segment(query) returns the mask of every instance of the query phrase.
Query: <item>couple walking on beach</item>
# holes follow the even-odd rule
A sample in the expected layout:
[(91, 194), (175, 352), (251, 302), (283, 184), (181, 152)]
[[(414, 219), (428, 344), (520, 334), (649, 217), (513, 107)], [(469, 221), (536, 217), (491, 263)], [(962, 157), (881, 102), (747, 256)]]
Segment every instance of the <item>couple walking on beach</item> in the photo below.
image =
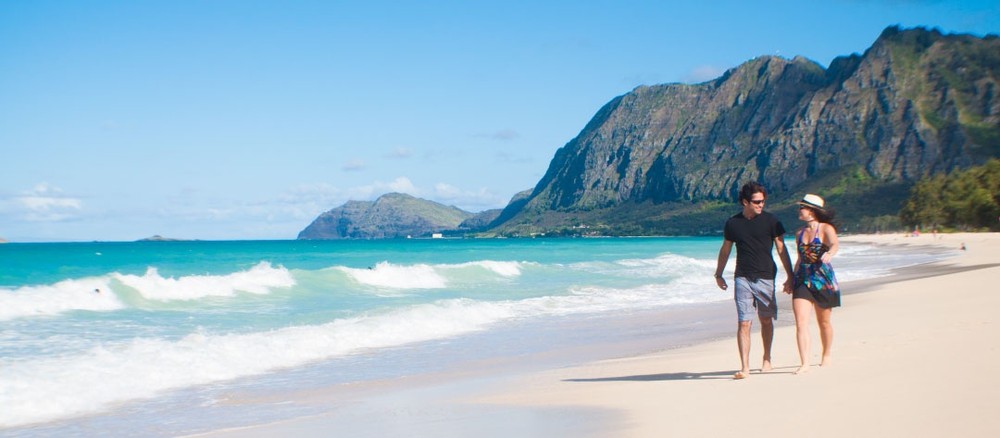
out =
[(763, 346), (762, 373), (772, 370), (771, 351), (774, 329), (773, 321), (777, 318), (777, 307), (775, 282), (777, 267), (771, 255), (775, 248), (787, 276), (782, 292), (792, 294), (800, 365), (795, 374), (809, 370), (809, 326), (811, 313), (815, 313), (819, 327), (822, 349), (821, 365), (829, 365), (833, 332), (830, 318), (833, 307), (840, 306), (840, 291), (829, 261), (838, 251), (837, 233), (832, 223), (832, 215), (824, 207), (824, 200), (817, 195), (806, 194), (799, 203), (799, 219), (805, 223), (796, 234), (797, 259), (794, 268), (784, 242), (785, 229), (779, 219), (763, 209), (768, 193), (760, 183), (748, 182), (741, 189), (738, 197), (743, 210), (726, 221), (724, 229), (724, 240), (719, 252), (715, 278), (719, 289), (728, 290), (728, 285), (722, 274), (735, 243), (737, 255), (734, 283), (734, 296), (739, 321), (737, 333), (737, 341), (742, 367), (734, 376), (734, 380), (749, 377), (750, 334), (754, 312), (760, 321)]

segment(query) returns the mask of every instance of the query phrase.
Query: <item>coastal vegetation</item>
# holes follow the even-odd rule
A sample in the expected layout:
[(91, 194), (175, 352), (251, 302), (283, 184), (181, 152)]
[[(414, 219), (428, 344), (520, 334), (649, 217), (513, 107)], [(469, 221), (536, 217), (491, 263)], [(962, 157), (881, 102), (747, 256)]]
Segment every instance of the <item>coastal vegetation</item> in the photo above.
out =
[(971, 231), (982, 230), (1000, 231), (1000, 159), (991, 159), (984, 165), (923, 178), (913, 186), (909, 196), (900, 213), (900, 219), (906, 226), (926, 229)]

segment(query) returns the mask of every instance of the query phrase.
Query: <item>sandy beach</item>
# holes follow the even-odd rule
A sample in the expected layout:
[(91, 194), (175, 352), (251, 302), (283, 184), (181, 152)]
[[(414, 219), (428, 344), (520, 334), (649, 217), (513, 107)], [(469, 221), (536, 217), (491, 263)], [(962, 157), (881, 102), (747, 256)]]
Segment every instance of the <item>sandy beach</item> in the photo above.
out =
[[(933, 245), (951, 248), (966, 246), (963, 255), (925, 270), (932, 276), (877, 285), (867, 293), (845, 295), (844, 306), (834, 311), (835, 336), (832, 367), (813, 366), (808, 374), (792, 375), (798, 364), (794, 326), (777, 327), (773, 353), (776, 370), (735, 382), (730, 377), (739, 365), (735, 340), (726, 340), (643, 356), (600, 362), (528, 376), (512, 386), (517, 389), (485, 397), (483, 401), (544, 406), (584, 406), (613, 410), (623, 415), (614, 436), (882, 436), (997, 436), (1000, 432), (1000, 419), (995, 414), (1000, 388), (1000, 376), (994, 367), (1000, 357), (997, 309), (1000, 303), (996, 282), (1000, 274), (1000, 234), (980, 234), (848, 236), (843, 243), (864, 242), (893, 245)], [(819, 338), (812, 329), (812, 365), (819, 363)], [(759, 337), (753, 338), (752, 356), (759, 364)]]
[[(813, 368), (806, 374), (794, 375), (798, 361), (789, 295), (779, 298), (784, 312), (776, 328), (773, 356), (775, 370), (738, 381), (731, 379), (739, 364), (734, 337), (636, 356), (606, 359), (574, 366), (489, 377), (478, 374), (426, 377), (419, 383), (388, 382), (400, 388), (379, 392), (369, 387), (333, 396), (321, 390), (301, 397), (325, 399), (337, 406), (340, 412), (254, 427), (212, 432), (209, 436), (326, 436), (335, 431), (352, 436), (673, 436), (952, 436), (1000, 436), (1000, 417), (994, 416), (1000, 394), (1000, 375), (994, 368), (1000, 357), (997, 309), (1000, 303), (995, 282), (1000, 276), (1000, 234), (992, 233), (926, 235), (916, 236), (897, 234), (842, 236), (843, 246), (856, 242), (898, 246), (930, 245), (953, 250), (964, 245), (966, 250), (943, 262), (911, 268), (893, 277), (845, 284), (844, 306), (833, 311), (835, 335), (832, 366), (818, 367), (820, 346), (814, 322), (811, 328)], [(751, 350), (752, 364), (760, 365), (760, 340), (755, 323)]]

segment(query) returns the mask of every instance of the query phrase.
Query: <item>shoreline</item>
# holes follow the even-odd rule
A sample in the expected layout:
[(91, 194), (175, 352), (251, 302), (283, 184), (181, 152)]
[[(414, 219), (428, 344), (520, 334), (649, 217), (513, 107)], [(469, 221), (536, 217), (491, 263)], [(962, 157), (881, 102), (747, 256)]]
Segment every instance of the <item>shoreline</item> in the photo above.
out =
[[(746, 399), (778, 414), (773, 427), (744, 429), (752, 436), (792, 436), (808, 430), (811, 436), (869, 435), (906, 432), (921, 434), (955, 433), (957, 423), (963, 435), (991, 435), (1000, 430), (1000, 420), (994, 420), (985, 412), (994, 396), (1000, 395), (1000, 381), (988, 368), (1000, 355), (994, 348), (984, 357), (969, 357), (974, 344), (995, 345), (997, 320), (987, 309), (1000, 302), (972, 285), (990, 283), (1000, 271), (1000, 236), (995, 232), (912, 237), (897, 235), (843, 235), (842, 241), (903, 248), (916, 245), (955, 250), (961, 242), (969, 248), (954, 257), (927, 265), (904, 268), (888, 276), (845, 283), (845, 306), (834, 311), (834, 366), (825, 370), (815, 365), (805, 376), (790, 375), (798, 365), (789, 297), (778, 297), (784, 313), (775, 326), (774, 371), (737, 382), (730, 379), (738, 364), (735, 342), (727, 335), (713, 336), (650, 352), (585, 360), (582, 364), (533, 370), (507, 370), (491, 375), (486, 371), (453, 371), (343, 388), (322, 388), (292, 398), (317, 402), (328, 407), (318, 415), (198, 434), (192, 436), (271, 436), (292, 434), (318, 436), (334, 430), (356, 436), (382, 436), (402, 433), (413, 436), (476, 436), (543, 435), (603, 436), (722, 435), (759, 417), (759, 411), (734, 412), (726, 406)], [(969, 305), (980, 329), (971, 340), (957, 342), (940, 332), (955, 332), (954, 318), (964, 317), (966, 308), (958, 303)], [(972, 291), (959, 299), (940, 299), (940, 289)], [(818, 363), (819, 338), (813, 322), (811, 333), (813, 363)], [(755, 326), (750, 355), (759, 361), (759, 337)], [(952, 360), (960, 360), (961, 376), (951, 376)], [(924, 360), (930, 346), (941, 349), (933, 360)], [(961, 407), (978, 403), (975, 416)], [(818, 429), (825, 419), (832, 423), (829, 430)], [(892, 302), (915, 295), (898, 307)], [(850, 417), (858, 412), (865, 422)], [(921, 316), (910, 321), (908, 313)], [(732, 318), (728, 311), (720, 318)]]
[[(511, 386), (517, 389), (483, 396), (479, 402), (503, 404), (598, 406), (621, 414), (621, 420), (613, 428), (616, 436), (715, 436), (739, 433), (752, 436), (844, 436), (848, 435), (995, 436), (1000, 430), (1000, 421), (992, 412), (1000, 381), (992, 366), (1000, 356), (996, 346), (998, 318), (993, 310), (1000, 300), (986, 285), (994, 284), (1000, 269), (1000, 235), (993, 233), (904, 238), (900, 236), (844, 236), (843, 243), (859, 242), (883, 245), (930, 245), (950, 250), (965, 242), (968, 249), (955, 258), (910, 269), (907, 275), (893, 276), (861, 285), (864, 293), (845, 294), (844, 307), (834, 310), (835, 335), (832, 367), (819, 368), (819, 343), (814, 321), (811, 327), (811, 371), (803, 375), (791, 375), (798, 364), (794, 327), (776, 326), (774, 352), (775, 371), (736, 382), (729, 377), (738, 363), (735, 341), (726, 339), (679, 350), (601, 362), (530, 376)], [(761, 421), (760, 408), (776, 414), (766, 427), (746, 427)], [(751, 360), (759, 361), (759, 336), (751, 345)], [(746, 409), (731, 409), (732, 404), (748, 404)]]

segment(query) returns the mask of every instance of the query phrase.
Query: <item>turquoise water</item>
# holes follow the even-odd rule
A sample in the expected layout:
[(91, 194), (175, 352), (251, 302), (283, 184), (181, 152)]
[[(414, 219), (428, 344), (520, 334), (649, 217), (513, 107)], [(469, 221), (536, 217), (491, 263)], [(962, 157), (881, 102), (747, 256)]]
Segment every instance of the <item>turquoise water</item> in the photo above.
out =
[[(712, 282), (720, 238), (621, 238), (617, 239), (561, 239), (167, 242), (0, 244), (0, 407), (0, 430), (104, 415), (128, 406), (176, 397), (179, 391), (253, 378), (280, 386), (318, 377), (307, 370), (336, 362), (340, 364), (330, 381), (349, 382), (414, 372), (428, 352), (473, 361), (480, 353), (467, 349), (433, 350), (475, 336), (490, 336), (491, 354), (518, 354), (524, 344), (509, 327), (557, 320), (562, 321), (662, 308), (675, 308), (730, 300)], [(836, 262), (843, 281), (882, 275), (892, 268), (929, 261), (940, 255), (887, 253), (873, 246), (844, 247)], [(384, 353), (376, 363), (348, 361)]]

